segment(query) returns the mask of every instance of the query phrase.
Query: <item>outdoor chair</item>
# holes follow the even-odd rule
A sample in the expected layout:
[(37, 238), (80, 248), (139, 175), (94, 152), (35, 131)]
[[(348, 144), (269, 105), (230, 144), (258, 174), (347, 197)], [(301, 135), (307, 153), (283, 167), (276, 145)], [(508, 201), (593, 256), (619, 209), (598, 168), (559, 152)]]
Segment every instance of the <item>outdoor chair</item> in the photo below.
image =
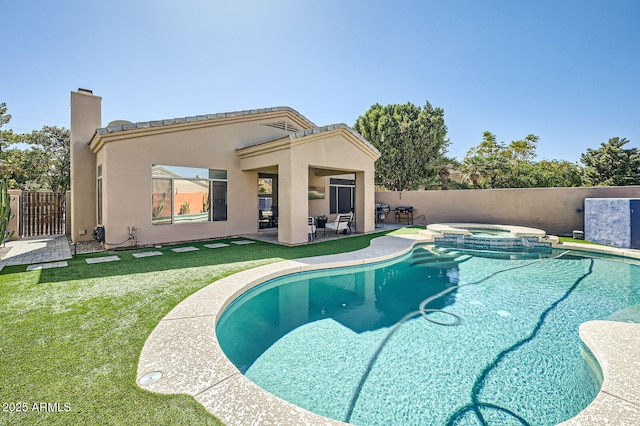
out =
[(313, 241), (316, 237), (316, 233), (317, 229), (316, 221), (314, 217), (308, 217), (308, 239), (309, 241)]
[(259, 229), (267, 228), (268, 227), (272, 227), (272, 218), (266, 217), (264, 214), (262, 209), (259, 209), (259, 220), (258, 218), (259, 225)]
[(350, 233), (351, 229), (351, 223), (353, 219), (353, 213), (348, 213), (346, 214), (338, 214), (334, 222), (326, 223), (326, 228), (331, 230), (335, 230), (337, 234), (341, 232), (345, 234)]

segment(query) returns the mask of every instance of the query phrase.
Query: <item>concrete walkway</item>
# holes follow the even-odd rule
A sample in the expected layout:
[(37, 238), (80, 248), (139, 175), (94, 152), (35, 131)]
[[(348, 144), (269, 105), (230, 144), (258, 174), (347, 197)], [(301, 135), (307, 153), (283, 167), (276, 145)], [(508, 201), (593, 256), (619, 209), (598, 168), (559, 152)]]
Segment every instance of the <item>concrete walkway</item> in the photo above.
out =
[(64, 235), (50, 236), (26, 237), (18, 240), (6, 242), (6, 247), (10, 249), (6, 255), (0, 261), (0, 271), (4, 266), (21, 265), (25, 265), (49, 262), (54, 262), (72, 258), (72, 256), (67, 237)]

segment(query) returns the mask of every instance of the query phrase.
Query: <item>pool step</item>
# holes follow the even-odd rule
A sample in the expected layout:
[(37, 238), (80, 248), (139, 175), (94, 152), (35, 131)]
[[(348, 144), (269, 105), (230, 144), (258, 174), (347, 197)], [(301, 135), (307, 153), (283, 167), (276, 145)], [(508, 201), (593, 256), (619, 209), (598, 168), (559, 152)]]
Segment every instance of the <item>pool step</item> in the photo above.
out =
[(618, 311), (612, 314), (607, 320), (621, 322), (636, 323), (640, 323), (640, 304), (638, 305), (632, 306)]
[(409, 265), (411, 266), (418, 266), (434, 268), (447, 268), (452, 267), (458, 264), (468, 260), (473, 256), (467, 255), (463, 255), (455, 254), (457, 255), (445, 256), (447, 255), (439, 256), (434, 256), (420, 259), (416, 260)]
[(416, 259), (436, 257), (444, 256), (456, 256), (461, 254), (460, 250), (448, 249), (450, 248), (445, 249), (439, 248), (434, 251), (423, 249), (425, 250), (416, 250), (412, 255), (413, 258)]

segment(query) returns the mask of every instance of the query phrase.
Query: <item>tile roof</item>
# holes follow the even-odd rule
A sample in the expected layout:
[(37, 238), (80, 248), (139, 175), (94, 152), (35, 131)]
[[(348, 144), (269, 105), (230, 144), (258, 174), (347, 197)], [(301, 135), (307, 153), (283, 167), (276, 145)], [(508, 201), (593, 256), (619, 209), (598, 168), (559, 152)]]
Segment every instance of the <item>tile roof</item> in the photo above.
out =
[(223, 118), (228, 118), (251, 115), (282, 111), (289, 111), (297, 115), (312, 124), (314, 123), (305, 117), (293, 108), (284, 106), (238, 111), (201, 115), (170, 119), (121, 124), (103, 127), (96, 130), (96, 134), (108, 134), (122, 131), (179, 124)]
[(338, 129), (344, 129), (351, 133), (359, 140), (379, 155), (381, 155), (379, 151), (368, 141), (352, 128), (344, 123), (338, 123), (330, 125), (308, 129), (282, 137), (275, 138), (270, 140), (257, 142), (243, 146), (236, 149), (238, 150), (266, 143), (285, 138), (296, 139), (315, 134), (318, 134)]

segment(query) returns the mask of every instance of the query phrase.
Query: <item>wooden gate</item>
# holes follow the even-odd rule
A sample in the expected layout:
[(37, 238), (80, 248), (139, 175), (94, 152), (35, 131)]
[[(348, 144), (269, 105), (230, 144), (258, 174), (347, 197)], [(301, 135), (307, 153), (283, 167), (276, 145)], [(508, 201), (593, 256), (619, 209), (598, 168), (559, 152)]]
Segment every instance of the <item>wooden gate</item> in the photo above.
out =
[(22, 193), (22, 211), (20, 225), (20, 236), (54, 235), (65, 234), (65, 230), (66, 219), (65, 215), (66, 203), (66, 193), (62, 192), (25, 192)]

